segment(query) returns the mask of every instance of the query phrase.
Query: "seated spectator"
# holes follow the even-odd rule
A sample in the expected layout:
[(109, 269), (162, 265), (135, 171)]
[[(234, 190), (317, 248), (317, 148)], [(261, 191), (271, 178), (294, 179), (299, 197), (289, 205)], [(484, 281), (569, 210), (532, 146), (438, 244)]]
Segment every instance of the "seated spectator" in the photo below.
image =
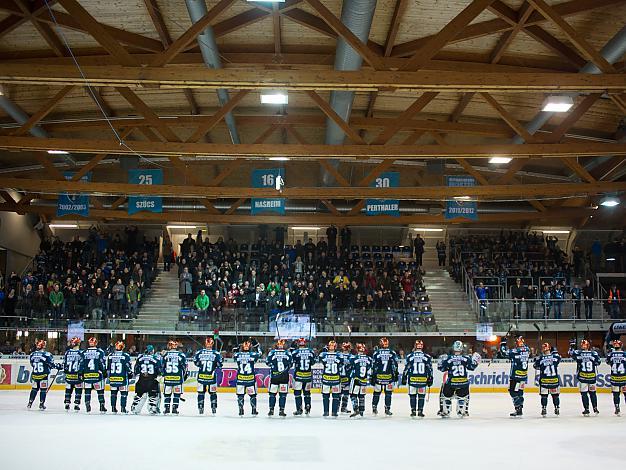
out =
[(341, 284), (345, 287), (348, 287), (349, 283), (349, 278), (345, 275), (343, 270), (339, 270), (339, 273), (334, 277), (333, 281), (333, 285), (337, 286)]

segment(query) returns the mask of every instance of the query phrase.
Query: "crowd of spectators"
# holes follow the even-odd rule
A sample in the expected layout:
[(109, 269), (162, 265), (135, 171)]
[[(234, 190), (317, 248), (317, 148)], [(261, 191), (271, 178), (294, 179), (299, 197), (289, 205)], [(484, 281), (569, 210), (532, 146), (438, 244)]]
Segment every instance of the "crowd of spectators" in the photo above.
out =
[(148, 240), (134, 227), (127, 227), (123, 233), (108, 234), (92, 226), (85, 240), (80, 240), (78, 235), (68, 242), (63, 242), (58, 236), (42, 238), (39, 251), (28, 270), (22, 276), (13, 271), (4, 279), (0, 273), (0, 316), (4, 325), (27, 324), (43, 319), (58, 323), (74, 320), (91, 319), (99, 324), (136, 317), (139, 306), (156, 275), (156, 262), (158, 258), (158, 244), (156, 240)]
[(427, 298), (422, 279), (422, 273), (411, 249), (403, 251), (397, 246), (395, 257), (391, 247), (357, 246), (350, 244), (350, 237), (342, 233), (341, 244), (337, 246), (336, 231), (316, 243), (310, 238), (303, 244), (299, 239), (294, 246), (284, 244), (280, 238), (272, 244), (262, 237), (251, 246), (220, 238), (213, 244), (199, 232), (195, 238), (190, 233), (181, 244), (177, 261), (182, 312), (183, 318), (220, 320), (230, 315), (229, 310), (238, 309), (266, 318), (273, 312), (292, 310), (296, 313), (306, 313), (324, 315), (339, 311), (370, 313), (397, 310), (424, 311)]

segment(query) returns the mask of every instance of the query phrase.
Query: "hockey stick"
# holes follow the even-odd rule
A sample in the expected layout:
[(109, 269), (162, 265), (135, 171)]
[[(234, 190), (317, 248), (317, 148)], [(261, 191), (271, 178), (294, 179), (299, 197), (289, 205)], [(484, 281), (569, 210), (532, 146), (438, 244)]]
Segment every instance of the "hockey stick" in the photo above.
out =
[(48, 386), (46, 390), (46, 392), (47, 394), (50, 390), (52, 386), (56, 380), (59, 374), (60, 369), (56, 369), (56, 373)]

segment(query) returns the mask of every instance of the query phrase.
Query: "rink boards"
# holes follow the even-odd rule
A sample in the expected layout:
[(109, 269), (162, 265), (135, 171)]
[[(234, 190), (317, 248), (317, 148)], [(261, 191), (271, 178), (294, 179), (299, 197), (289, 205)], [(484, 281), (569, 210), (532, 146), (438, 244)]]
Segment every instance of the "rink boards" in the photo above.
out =
[[(472, 392), (505, 393), (508, 389), (510, 365), (507, 361), (494, 361), (492, 362), (482, 362), (476, 370), (470, 372), (470, 381)], [(28, 359), (10, 359), (0, 358), (0, 390), (7, 389), (25, 389), (30, 388), (30, 380), (31, 368)], [(562, 392), (573, 392), (578, 391), (578, 383), (576, 379), (576, 363), (569, 361), (563, 361), (559, 367)], [(223, 369), (217, 375), (219, 391), (234, 391), (236, 376), (236, 370), (233, 362), (225, 361)], [(255, 370), (258, 388), (262, 391), (266, 390), (270, 380), (269, 371), (265, 363), (259, 362)], [(602, 363), (599, 368), (598, 380), (597, 384), (599, 392), (608, 392), (610, 368), (607, 364)], [(189, 363), (190, 376), (185, 383), (185, 391), (194, 391), (196, 387), (197, 366)], [(321, 386), (321, 365), (314, 366), (313, 375), (313, 390), (319, 390)], [(431, 391), (438, 392), (442, 379), (442, 372), (434, 370), (434, 385)], [(536, 391), (534, 370), (529, 367), (529, 385), (525, 388), (529, 391)], [(59, 372), (52, 389), (59, 389), (64, 388), (65, 384), (63, 372)], [(55, 362), (62, 362), (62, 357), (56, 357)], [(400, 392), (407, 388), (400, 386)], [(57, 372), (53, 370), (51, 377)], [(404, 365), (400, 365), (401, 372)]]

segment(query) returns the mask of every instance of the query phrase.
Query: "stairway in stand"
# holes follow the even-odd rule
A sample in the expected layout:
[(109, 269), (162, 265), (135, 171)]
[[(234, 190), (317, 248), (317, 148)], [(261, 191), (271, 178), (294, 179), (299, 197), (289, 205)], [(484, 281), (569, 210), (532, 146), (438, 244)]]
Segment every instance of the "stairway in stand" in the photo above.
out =
[(476, 315), (471, 311), (467, 297), (461, 286), (452, 279), (445, 267), (439, 267), (436, 251), (434, 247), (435, 241), (430, 243), (423, 257), (423, 268), (426, 272), (423, 278), (437, 324), (438, 330), (444, 332), (451, 332), (476, 331)]
[(179, 285), (176, 265), (172, 270), (167, 272), (161, 271), (153, 283), (150, 295), (139, 311), (138, 317), (133, 324), (133, 329), (162, 330), (171, 330), (175, 329), (178, 318), (180, 303), (178, 295), (179, 289)]

